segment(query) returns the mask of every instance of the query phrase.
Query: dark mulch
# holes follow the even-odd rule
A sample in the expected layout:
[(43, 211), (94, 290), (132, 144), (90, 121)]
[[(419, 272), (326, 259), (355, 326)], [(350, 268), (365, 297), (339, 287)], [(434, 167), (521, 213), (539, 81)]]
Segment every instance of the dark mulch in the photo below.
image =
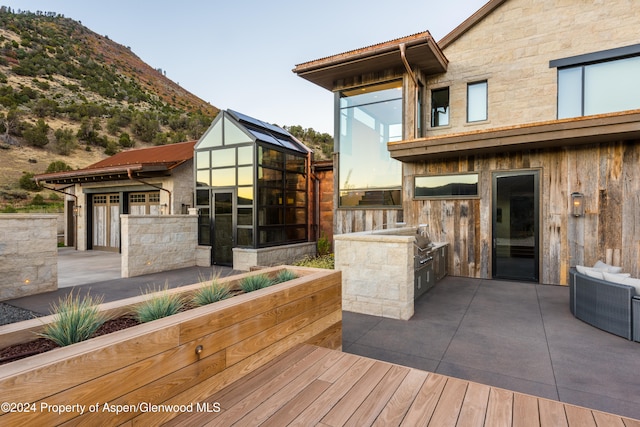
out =
[[(0, 365), (31, 356), (49, 351), (59, 347), (56, 343), (46, 338), (39, 338), (29, 342), (17, 344), (0, 349)], [(118, 317), (107, 321), (96, 331), (92, 337), (96, 337), (120, 330), (135, 326), (139, 324), (137, 320), (129, 316)]]

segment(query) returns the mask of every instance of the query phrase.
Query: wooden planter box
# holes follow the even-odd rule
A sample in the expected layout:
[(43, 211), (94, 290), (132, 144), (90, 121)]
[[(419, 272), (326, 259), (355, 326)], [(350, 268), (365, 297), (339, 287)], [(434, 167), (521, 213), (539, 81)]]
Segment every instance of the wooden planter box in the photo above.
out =
[[(193, 405), (194, 409), (209, 395), (253, 371), (299, 343), (310, 343), (336, 349), (341, 348), (341, 275), (339, 271), (286, 266), (299, 275), (297, 279), (110, 334), (10, 363), (0, 367), (1, 402), (14, 402), (17, 412), (8, 412), (4, 406), (0, 414), (0, 425), (57, 425), (70, 421), (70, 425), (122, 424), (130, 421), (144, 425), (158, 424), (177, 416), (180, 412), (160, 410), (149, 405)], [(4, 346), (34, 338), (32, 333), (50, 318), (42, 318), (0, 327), (0, 345)], [(104, 309), (115, 315), (126, 312), (130, 306), (149, 296), (143, 296), (102, 305)], [(223, 282), (235, 282), (248, 275), (263, 273), (273, 275), (286, 267), (274, 267), (219, 280)], [(171, 290), (177, 292), (192, 291), (201, 284)]]

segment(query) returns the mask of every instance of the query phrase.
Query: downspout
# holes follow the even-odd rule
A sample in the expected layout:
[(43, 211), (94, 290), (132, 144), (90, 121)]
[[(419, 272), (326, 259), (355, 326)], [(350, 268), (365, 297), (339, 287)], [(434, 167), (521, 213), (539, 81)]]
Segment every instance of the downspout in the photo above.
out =
[(414, 84), (414, 96), (416, 104), (414, 107), (414, 126), (412, 138), (418, 137), (418, 123), (419, 117), (417, 117), (418, 107), (417, 109), (418, 96), (418, 92), (420, 84), (411, 68), (406, 57), (406, 46), (404, 42), (399, 45), (400, 50), (401, 58), (407, 72), (410, 76)]
[[(78, 205), (78, 199), (77, 195), (63, 191), (74, 186), (73, 184), (68, 186), (61, 189), (51, 188), (39, 183), (39, 181), (36, 177), (35, 180), (36, 185), (42, 186), (45, 189), (61, 193), (67, 196), (72, 196), (75, 200), (74, 205), (75, 203), (75, 209), (81, 209)], [(74, 220), (74, 229), (75, 227), (74, 236), (74, 249), (77, 250), (77, 246), (78, 238), (77, 233), (78, 229), (77, 218), (77, 214)], [(62, 199), (65, 200), (67, 199)]]
[(140, 179), (136, 178), (133, 177), (132, 170), (128, 167), (127, 172), (129, 179), (141, 183), (168, 193), (169, 203), (169, 214), (170, 216), (173, 212), (172, 199), (172, 195), (171, 191), (160, 186), (146, 182)]

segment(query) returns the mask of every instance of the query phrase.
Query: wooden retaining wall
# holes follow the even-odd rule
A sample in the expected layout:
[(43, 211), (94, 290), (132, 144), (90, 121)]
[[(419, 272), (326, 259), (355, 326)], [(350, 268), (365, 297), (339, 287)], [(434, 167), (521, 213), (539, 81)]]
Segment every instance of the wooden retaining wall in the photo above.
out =
[[(145, 324), (4, 365), (0, 371), (0, 401), (20, 403), (31, 402), (34, 410), (7, 413), (3, 406), (0, 418), (0, 425), (97, 425), (102, 424), (157, 425), (178, 415), (175, 411), (150, 410), (146, 404), (181, 405), (196, 404), (216, 391), (253, 371), (299, 343), (310, 343), (334, 349), (341, 348), (341, 275), (339, 271), (292, 267), (286, 267), (301, 276), (297, 279)], [(49, 410), (53, 405), (79, 405), (62, 414)], [(275, 267), (259, 271), (274, 274), (283, 267)], [(80, 405), (84, 405), (85, 411), (94, 408), (93, 412), (78, 413)], [(129, 412), (114, 413), (117, 408), (134, 410)], [(237, 280), (254, 272), (232, 277)]]

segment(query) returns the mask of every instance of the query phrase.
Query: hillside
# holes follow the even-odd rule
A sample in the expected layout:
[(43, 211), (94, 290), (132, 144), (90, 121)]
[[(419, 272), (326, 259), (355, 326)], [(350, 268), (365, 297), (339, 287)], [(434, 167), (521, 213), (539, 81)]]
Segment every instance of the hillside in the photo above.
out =
[(16, 14), (6, 7), (0, 7), (0, 196), (11, 202), (24, 196), (17, 184), (23, 173), (42, 173), (52, 161), (61, 160), (75, 168), (84, 167), (122, 149), (177, 142), (200, 138), (219, 110), (181, 87), (144, 62), (128, 48), (95, 33), (78, 22), (52, 12)]
[[(17, 12), (0, 5), (0, 207), (26, 203), (32, 196), (19, 187), (19, 181), (22, 175), (43, 173), (52, 161), (62, 161), (74, 168), (85, 167), (121, 150), (199, 139), (220, 110), (186, 90), (144, 62), (128, 48), (90, 30), (78, 22), (53, 12)], [(327, 158), (332, 151), (333, 137), (295, 125), (286, 128), (316, 151), (316, 158)]]

